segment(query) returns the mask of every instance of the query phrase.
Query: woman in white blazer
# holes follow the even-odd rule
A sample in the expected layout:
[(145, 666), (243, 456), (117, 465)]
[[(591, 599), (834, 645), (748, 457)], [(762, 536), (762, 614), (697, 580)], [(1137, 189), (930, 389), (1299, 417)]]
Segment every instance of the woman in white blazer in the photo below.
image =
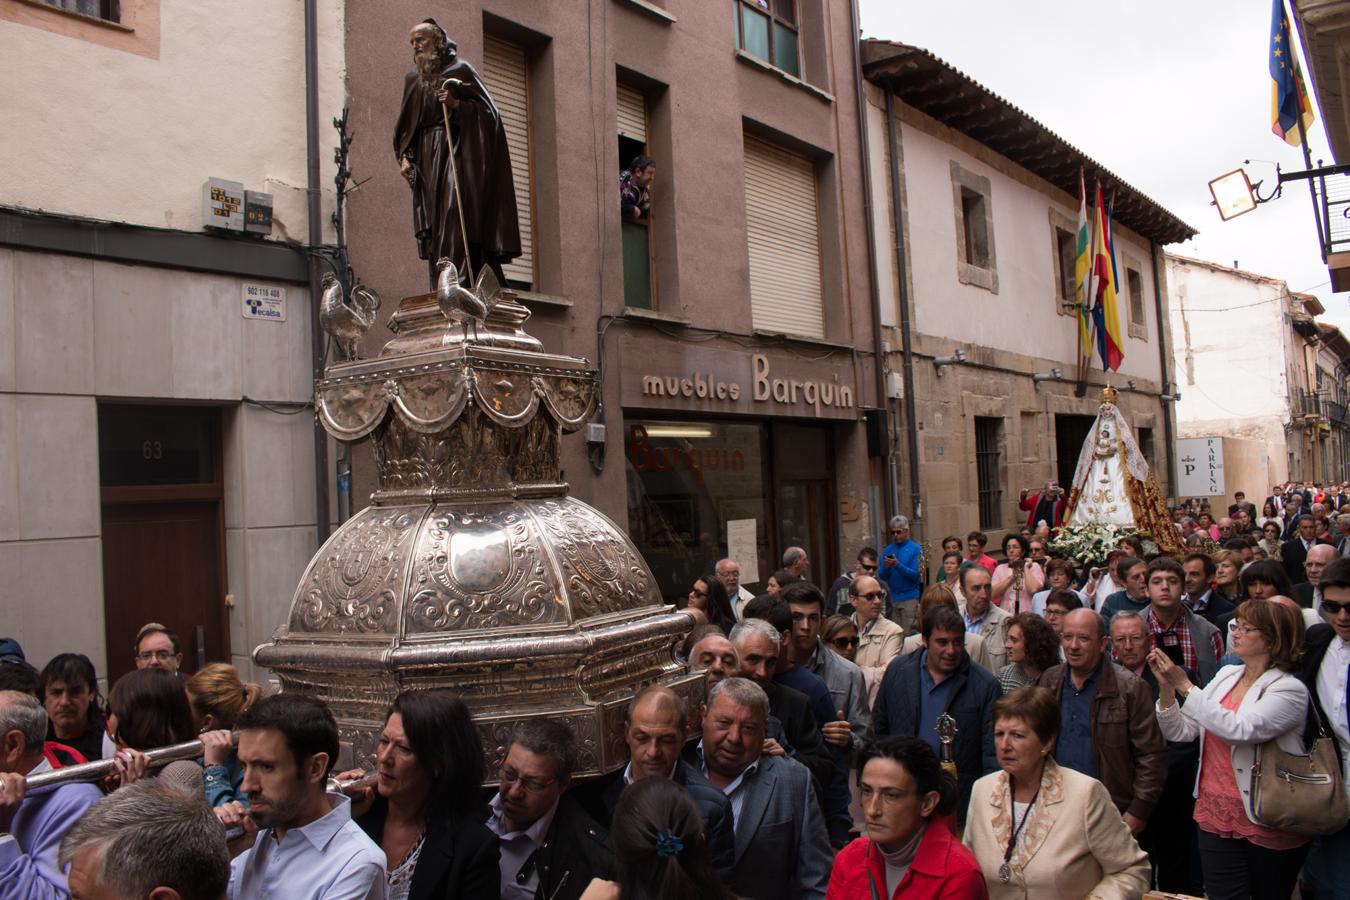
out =
[(1026, 686), (995, 701), (992, 712), (995, 747), (1001, 771), (980, 778), (973, 784), (963, 841), (981, 865), (991, 900), (1138, 900), (1149, 887), (1149, 864), (1102, 782), (1057, 764), (1052, 753), (1061, 723), (1059, 703), (1047, 688)]
[(1253, 769), (1260, 744), (1274, 739), (1286, 752), (1304, 753), (1302, 738), (1308, 703), (1307, 689), (1295, 675), (1304, 642), (1305, 624), (1294, 604), (1276, 600), (1247, 600), (1237, 609), (1232, 648), (1244, 664), (1224, 667), (1203, 690), (1196, 689), (1183, 671), (1156, 647), (1147, 659), (1160, 685), (1157, 716), (1163, 735), (1170, 741), (1200, 740), (1200, 765), (1197, 775), (1195, 816), (1207, 898), (1290, 898), (1308, 850), (1308, 839), (1262, 825), (1252, 813)]

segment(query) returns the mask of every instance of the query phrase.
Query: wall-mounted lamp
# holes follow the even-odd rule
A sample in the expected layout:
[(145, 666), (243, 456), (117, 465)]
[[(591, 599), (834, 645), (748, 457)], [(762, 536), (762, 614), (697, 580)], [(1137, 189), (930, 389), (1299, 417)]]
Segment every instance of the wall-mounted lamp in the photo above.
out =
[(966, 355), (964, 350), (957, 348), (951, 356), (941, 357), (935, 357), (933, 360), (937, 374), (941, 378), (944, 374), (944, 367), (951, 365), (956, 365), (964, 363), (966, 359)]
[(1058, 381), (1062, 380), (1062, 371), (1059, 367), (1055, 367), (1048, 373), (1033, 373), (1032, 378), (1034, 383), (1034, 387), (1038, 388), (1040, 383), (1046, 381)]

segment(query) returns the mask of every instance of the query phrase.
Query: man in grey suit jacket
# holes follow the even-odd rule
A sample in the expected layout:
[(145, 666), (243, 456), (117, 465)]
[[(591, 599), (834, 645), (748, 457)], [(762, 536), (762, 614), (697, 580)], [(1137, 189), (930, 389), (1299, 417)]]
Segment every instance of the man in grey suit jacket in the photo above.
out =
[(690, 761), (731, 800), (735, 824), (735, 863), (727, 886), (738, 895), (753, 900), (824, 900), (832, 864), (832, 854), (823, 817), (814, 794), (811, 774), (803, 765), (783, 755), (762, 755), (764, 732), (768, 715), (768, 697), (757, 683), (743, 678), (729, 678), (714, 685), (709, 694), (702, 739), (692, 749)]

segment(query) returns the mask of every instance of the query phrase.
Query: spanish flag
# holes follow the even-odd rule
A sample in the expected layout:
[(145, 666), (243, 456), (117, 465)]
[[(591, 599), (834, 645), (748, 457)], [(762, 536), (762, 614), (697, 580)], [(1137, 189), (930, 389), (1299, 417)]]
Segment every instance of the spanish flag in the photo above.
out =
[(1080, 168), (1080, 201), (1078, 209), (1078, 223), (1075, 266), (1075, 283), (1077, 291), (1080, 333), (1079, 345), (1081, 358), (1080, 362), (1085, 365), (1090, 360), (1092, 352), (1091, 319), (1092, 293), (1090, 283), (1090, 278), (1092, 267), (1092, 240), (1089, 225), (1088, 211), (1084, 175)]
[(1100, 185), (1096, 186), (1095, 233), (1093, 239), (1093, 260), (1092, 277), (1094, 285), (1094, 302), (1092, 308), (1098, 352), (1105, 370), (1118, 371), (1123, 358), (1123, 344), (1120, 333), (1117, 300), (1116, 271), (1109, 221), (1104, 205)]
[(1301, 117), (1303, 132), (1310, 127), (1315, 117), (1292, 43), (1290, 23), (1282, 0), (1273, 0), (1273, 7), (1268, 66), (1271, 78), (1272, 132), (1292, 146), (1299, 146), (1301, 142), (1299, 123)]

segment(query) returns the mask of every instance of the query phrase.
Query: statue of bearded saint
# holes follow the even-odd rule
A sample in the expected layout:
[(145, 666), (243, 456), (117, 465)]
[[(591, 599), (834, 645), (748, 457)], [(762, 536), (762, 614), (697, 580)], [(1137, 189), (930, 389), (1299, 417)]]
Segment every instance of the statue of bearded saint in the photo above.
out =
[(409, 36), (416, 70), (407, 74), (393, 141), (401, 172), (412, 191), (414, 228), (419, 257), (427, 261), (430, 287), (435, 290), (438, 259), (449, 258), (470, 285), (483, 265), (491, 267), (501, 283), (506, 283), (500, 266), (521, 254), (518, 217), (508, 146), (499, 112), (477, 71), (458, 57), (456, 44), (432, 18), (413, 26)]

